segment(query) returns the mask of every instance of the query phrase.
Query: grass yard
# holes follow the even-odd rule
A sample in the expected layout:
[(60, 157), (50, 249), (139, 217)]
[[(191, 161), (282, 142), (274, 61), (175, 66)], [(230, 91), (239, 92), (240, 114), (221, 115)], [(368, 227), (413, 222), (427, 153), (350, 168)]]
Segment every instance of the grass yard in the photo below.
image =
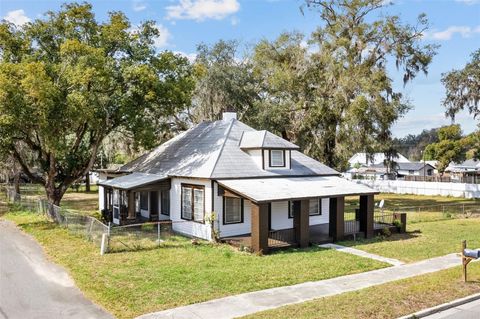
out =
[(402, 260), (406, 262), (411, 262), (461, 251), (461, 241), (465, 239), (470, 248), (480, 248), (480, 218), (471, 218), (469, 219), (455, 219), (439, 221), (435, 221), (407, 224), (407, 233), (403, 234), (394, 234), (389, 238), (376, 237), (372, 239), (340, 242), (339, 244), (357, 248), (368, 252)]
[(104, 307), (119, 318), (131, 318), (141, 314), (245, 292), (315, 280), (319, 280), (386, 267), (383, 263), (331, 250), (324, 250), (317, 248), (281, 252), (262, 257), (236, 251), (225, 245), (215, 245), (203, 242), (199, 245), (192, 245), (188, 239), (167, 240), (161, 248), (125, 253), (114, 253), (100, 256), (98, 249), (91, 243), (69, 234), (67, 230), (48, 222), (41, 216), (18, 212), (5, 214), (4, 217), (17, 223), (23, 230), (32, 235), (39, 241), (52, 261), (65, 267), (86, 296)]
[(332, 318), (339, 319), (343, 318), (372, 319), (377, 319), (397, 318), (414, 312), (476, 293), (480, 292), (480, 263), (470, 263), (469, 268), (469, 282), (464, 283), (461, 277), (461, 268), (457, 267), (450, 269), (385, 284), (339, 295), (315, 300), (299, 304), (282, 307), (277, 309), (258, 313), (244, 318), (253, 319), (262, 319), (299, 318), (303, 319), (316, 318)]

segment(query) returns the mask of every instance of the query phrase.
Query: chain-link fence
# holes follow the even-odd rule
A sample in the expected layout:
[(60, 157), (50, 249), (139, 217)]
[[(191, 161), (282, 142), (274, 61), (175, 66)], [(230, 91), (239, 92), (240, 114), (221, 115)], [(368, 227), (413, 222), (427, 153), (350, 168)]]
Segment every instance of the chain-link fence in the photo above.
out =
[(480, 217), (480, 202), (476, 201), (471, 203), (447, 204), (429, 205), (425, 206), (403, 207), (393, 209), (393, 213), (407, 213), (409, 223), (440, 220), (458, 218), (463, 218)]
[(16, 193), (14, 189), (5, 187), (5, 191), (7, 200), (10, 204), (16, 205), (23, 210), (42, 215), (60, 225), (68, 229), (71, 234), (83, 237), (93, 242), (96, 246), (101, 247), (102, 245), (102, 236), (109, 233), (109, 227), (100, 221), (93, 217), (72, 212), (59, 206), (52, 204), (45, 200), (33, 195), (25, 195)]
[[(39, 198), (35, 196), (16, 193), (13, 188), (5, 187), (5, 192), (9, 203), (16, 205), (23, 210), (43, 215), (50, 220), (68, 229), (70, 233), (87, 239), (91, 241), (98, 247), (100, 247), (101, 253), (108, 252), (133, 251), (158, 247), (163, 243), (167, 241), (185, 241), (185, 238), (182, 239), (173, 232), (173, 221), (161, 221), (119, 226), (106, 225), (94, 217), (71, 212), (70, 210), (50, 203), (44, 199)], [(183, 223), (183, 221), (178, 221), (177, 223)]]
[(156, 222), (152, 222), (121, 226), (115, 226), (110, 228), (109, 237), (109, 251), (113, 252), (137, 250), (144, 249), (148, 249), (160, 246), (163, 243), (168, 240), (172, 240), (174, 235), (175, 235), (172, 228), (172, 221), (158, 221)]

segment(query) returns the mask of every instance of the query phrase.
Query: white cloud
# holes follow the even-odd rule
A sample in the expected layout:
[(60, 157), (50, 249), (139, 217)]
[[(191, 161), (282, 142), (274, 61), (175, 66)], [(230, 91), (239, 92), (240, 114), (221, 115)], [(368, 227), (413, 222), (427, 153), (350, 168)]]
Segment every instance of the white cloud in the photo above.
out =
[(156, 26), (159, 31), (160, 35), (155, 39), (154, 43), (155, 47), (160, 48), (169, 45), (169, 43), (168, 42), (171, 37), (171, 34), (167, 28), (160, 24), (157, 24)]
[(230, 15), (235, 13), (240, 9), (240, 5), (237, 0), (180, 0), (178, 4), (166, 7), (168, 19), (183, 19), (188, 20), (203, 21), (207, 19), (213, 19), (220, 20)]
[(197, 56), (197, 54), (195, 53), (187, 53), (180, 51), (174, 51), (175, 54), (177, 54), (181, 55), (185, 57), (192, 63), (194, 62)]
[[(160, 48), (170, 45), (169, 41), (172, 37), (171, 34), (167, 28), (160, 24), (156, 24), (155, 26), (158, 30), (159, 32), (159, 36), (154, 39), (154, 45), (156, 48)], [(139, 26), (133, 26), (130, 30), (131, 33), (137, 32), (139, 30)]]
[(20, 10), (16, 10), (8, 12), (6, 16), (3, 19), (12, 23), (18, 26), (20, 26), (31, 21), (25, 14), (24, 10), (22, 9), (18, 9)]
[(239, 23), (239, 19), (238, 18), (234, 16), (234, 17), (231, 18), (231, 25), (233, 26), (235, 26)]
[(463, 3), (468, 5), (472, 5), (475, 4), (480, 3), (480, 0), (455, 0), (455, 2)]
[(449, 40), (456, 34), (458, 34), (463, 38), (467, 38), (472, 36), (476, 34), (476, 33), (480, 33), (480, 26), (474, 27), (474, 28), (467, 26), (451, 26), (446, 29), (442, 31), (432, 31), (434, 32), (424, 34), (424, 38), (444, 41)]
[(134, 0), (133, 3), (133, 9), (135, 12), (139, 12), (144, 10), (148, 7), (147, 6), (142, 0)]

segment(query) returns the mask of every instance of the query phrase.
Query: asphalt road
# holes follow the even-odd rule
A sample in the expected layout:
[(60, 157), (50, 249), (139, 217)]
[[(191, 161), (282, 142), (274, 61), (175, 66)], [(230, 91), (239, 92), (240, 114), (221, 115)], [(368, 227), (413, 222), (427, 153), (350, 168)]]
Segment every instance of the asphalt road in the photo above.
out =
[(11, 222), (0, 220), (0, 319), (22, 319), (27, 318), (36, 319), (47, 318), (51, 319), (62, 318), (101, 319), (106, 318), (110, 319), (114, 317), (84, 297), (82, 293), (76, 286), (64, 269), (50, 262), (46, 259), (42, 249), (37, 242), (22, 232)]
[(480, 300), (476, 300), (463, 305), (458, 306), (438, 313), (429, 316), (423, 318), (427, 319), (476, 319), (480, 318)]

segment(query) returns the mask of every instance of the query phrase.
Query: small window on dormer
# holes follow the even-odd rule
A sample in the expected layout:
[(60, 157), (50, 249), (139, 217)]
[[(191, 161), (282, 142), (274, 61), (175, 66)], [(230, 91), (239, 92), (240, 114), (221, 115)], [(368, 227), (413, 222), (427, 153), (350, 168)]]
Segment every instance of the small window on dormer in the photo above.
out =
[(270, 167), (285, 167), (285, 151), (283, 150), (270, 150)]

